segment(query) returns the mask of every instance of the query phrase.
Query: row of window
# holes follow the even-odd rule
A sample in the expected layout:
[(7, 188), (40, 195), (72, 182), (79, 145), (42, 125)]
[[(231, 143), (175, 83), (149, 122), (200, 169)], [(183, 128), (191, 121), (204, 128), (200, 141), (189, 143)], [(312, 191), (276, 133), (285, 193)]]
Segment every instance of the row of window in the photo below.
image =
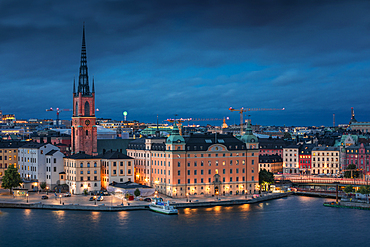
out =
[[(12, 150), (6, 150), (5, 148), (4, 153), (12, 153)], [(17, 152), (16, 148), (15, 150), (13, 150), (14, 153), (18, 153)], [(2, 150), (0, 150), (0, 153), (2, 153)]]
[[(12, 160), (12, 156), (4, 156), (4, 160)], [(3, 156), (0, 156), (0, 160), (3, 160)], [(14, 155), (14, 159), (16, 162), (16, 155)]]
[[(334, 154), (332, 151), (331, 155), (329, 154), (331, 153), (326, 153), (326, 156), (333, 156), (338, 156), (338, 152), (335, 153), (335, 155)], [(325, 154), (323, 151), (322, 153), (318, 152), (317, 154), (317, 156), (321, 156), (319, 155), (325, 156)], [(313, 156), (315, 156), (316, 154), (317, 153), (313, 152)]]
[(334, 164), (331, 164), (332, 165), (330, 166), (330, 164), (316, 164), (312, 164), (312, 167), (331, 167), (337, 167), (338, 169), (338, 164), (335, 164), (336, 165), (334, 166)]
[[(103, 174), (105, 174), (109, 175), (109, 170), (103, 170)], [(124, 170), (122, 169), (120, 169), (119, 172), (120, 175), (123, 175), (124, 174)], [(111, 174), (115, 175), (117, 174), (117, 170), (112, 170), (113, 173)], [(128, 175), (131, 175), (131, 169), (128, 169), (127, 172)], [(83, 174), (82, 172), (81, 170), (81, 174)]]

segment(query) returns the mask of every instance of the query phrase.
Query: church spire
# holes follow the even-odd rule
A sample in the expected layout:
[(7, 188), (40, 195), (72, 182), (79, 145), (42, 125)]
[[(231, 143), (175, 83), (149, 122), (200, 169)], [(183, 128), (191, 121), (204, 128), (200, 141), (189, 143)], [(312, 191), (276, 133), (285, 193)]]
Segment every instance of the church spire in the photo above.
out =
[(86, 51), (85, 32), (85, 23), (83, 26), (82, 49), (81, 50), (81, 59), (79, 73), (79, 77), (78, 92), (76, 93), (82, 93), (82, 95), (90, 95), (90, 91), (89, 87), (88, 78), (87, 58)]
[(75, 96), (76, 92), (75, 81), (75, 77), (74, 76), (73, 87), (73, 93)]
[(95, 93), (94, 82), (94, 78), (93, 76), (92, 89), (92, 93)]

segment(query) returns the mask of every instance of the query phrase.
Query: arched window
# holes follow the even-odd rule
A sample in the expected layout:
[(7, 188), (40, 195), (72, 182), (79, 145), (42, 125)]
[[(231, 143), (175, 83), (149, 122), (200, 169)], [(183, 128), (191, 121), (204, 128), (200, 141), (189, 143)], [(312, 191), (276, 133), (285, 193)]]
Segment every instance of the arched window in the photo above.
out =
[(88, 116), (90, 115), (90, 107), (88, 102), (86, 100), (85, 105), (85, 114), (83, 115)]
[(86, 137), (88, 134), (88, 130), (86, 130)]
[(76, 117), (78, 114), (78, 102), (76, 102), (75, 113)]

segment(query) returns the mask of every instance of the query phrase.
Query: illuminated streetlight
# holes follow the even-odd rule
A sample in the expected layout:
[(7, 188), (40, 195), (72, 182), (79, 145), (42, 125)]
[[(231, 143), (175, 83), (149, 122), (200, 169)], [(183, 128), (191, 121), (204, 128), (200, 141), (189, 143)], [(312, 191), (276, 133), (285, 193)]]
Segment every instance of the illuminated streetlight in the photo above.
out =
[(27, 201), (28, 204), (28, 199), (29, 195), (28, 192), (26, 195)]
[(61, 205), (61, 201), (62, 195), (59, 195), (60, 199), (60, 203)]

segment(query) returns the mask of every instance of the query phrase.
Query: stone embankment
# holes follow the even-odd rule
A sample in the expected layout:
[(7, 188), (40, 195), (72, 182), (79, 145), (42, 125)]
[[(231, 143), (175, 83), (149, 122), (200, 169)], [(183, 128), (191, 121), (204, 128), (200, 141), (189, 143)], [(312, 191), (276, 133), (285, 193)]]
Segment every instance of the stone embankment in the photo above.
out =
[[(119, 211), (144, 210), (148, 210), (148, 205), (141, 205), (123, 206), (119, 205), (115, 206), (104, 205), (94, 206), (90, 206), (75, 204), (56, 205), (39, 203), (28, 203), (30, 204), (22, 203), (0, 202), (0, 208), (9, 208), (32, 209), (62, 210), (92, 211), (108, 211), (112, 212)], [(283, 193), (269, 194), (259, 197), (247, 200), (223, 200), (213, 201), (199, 202), (177, 203), (170, 203), (177, 208), (188, 208), (205, 207), (224, 206), (228, 206), (248, 204), (257, 203), (280, 198), (286, 197), (292, 194), (294, 194), (291, 192), (287, 193)]]

